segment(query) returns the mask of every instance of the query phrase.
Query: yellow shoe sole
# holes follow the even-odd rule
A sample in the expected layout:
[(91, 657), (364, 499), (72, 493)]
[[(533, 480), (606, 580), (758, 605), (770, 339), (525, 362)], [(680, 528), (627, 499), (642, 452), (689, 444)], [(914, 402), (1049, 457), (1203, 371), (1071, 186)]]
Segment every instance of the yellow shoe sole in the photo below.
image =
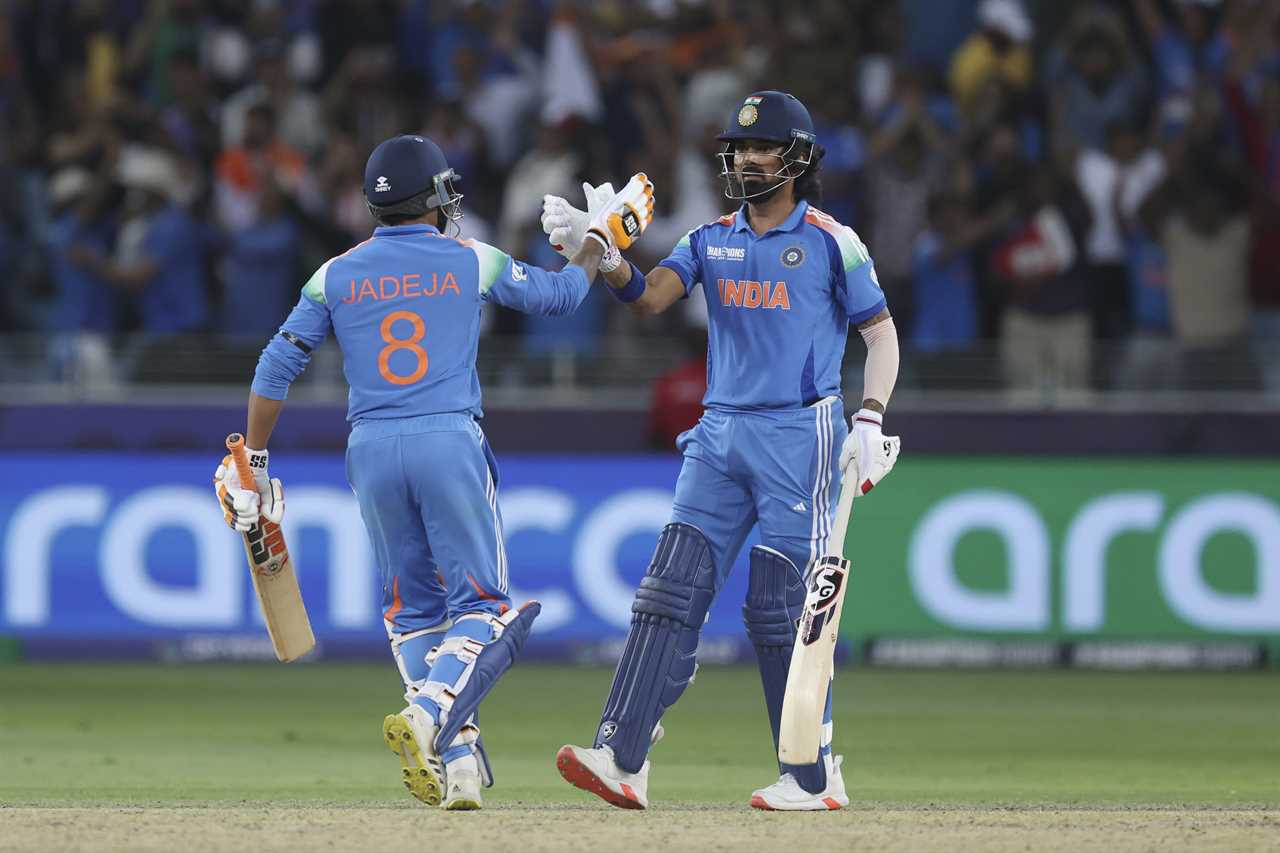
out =
[(467, 797), (460, 797), (449, 801), (444, 804), (444, 809), (454, 811), (466, 811), (479, 810), (483, 807), (481, 803), (478, 799), (474, 799)]
[(443, 786), (442, 781), (426, 760), (422, 749), (408, 721), (399, 714), (386, 715), (383, 724), (384, 737), (389, 749), (401, 759), (403, 784), (415, 798), (430, 806), (439, 806), (442, 801)]

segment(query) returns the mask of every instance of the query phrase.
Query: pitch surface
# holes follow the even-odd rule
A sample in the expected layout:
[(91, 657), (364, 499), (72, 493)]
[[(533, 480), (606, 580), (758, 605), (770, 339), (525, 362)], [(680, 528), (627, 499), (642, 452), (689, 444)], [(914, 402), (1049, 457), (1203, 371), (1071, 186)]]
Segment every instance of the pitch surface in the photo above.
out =
[(1280, 850), (1280, 739), (1275, 724), (1280, 678), (1271, 673), (1221, 675), (842, 671), (837, 676), (836, 746), (846, 757), (845, 781), (853, 804), (844, 812), (820, 815), (764, 814), (745, 807), (751, 790), (776, 777), (756, 675), (749, 667), (707, 667), (666, 722), (669, 733), (653, 754), (649, 813), (615, 811), (560, 781), (552, 761), (561, 743), (589, 741), (610, 676), (608, 670), (531, 666), (515, 668), (486, 704), (483, 724), (498, 779), (481, 814), (453, 815), (422, 807), (400, 788), (398, 765), (379, 741), (381, 716), (401, 705), (400, 686), (392, 665), (102, 665), (89, 663), (0, 667), (0, 850), (222, 850), (385, 849), (441, 828), (455, 850), (492, 849), (496, 837), (518, 838), (521, 850), (787, 849), (801, 828), (826, 849)]

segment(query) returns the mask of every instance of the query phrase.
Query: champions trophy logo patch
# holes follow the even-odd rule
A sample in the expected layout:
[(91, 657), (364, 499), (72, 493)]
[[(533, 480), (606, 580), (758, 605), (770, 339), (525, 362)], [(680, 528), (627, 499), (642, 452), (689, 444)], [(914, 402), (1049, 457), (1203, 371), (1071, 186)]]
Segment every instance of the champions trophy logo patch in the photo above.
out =
[(616, 732), (617, 726), (615, 722), (611, 721), (607, 721), (601, 725), (600, 736), (602, 741), (608, 741), (613, 737)]

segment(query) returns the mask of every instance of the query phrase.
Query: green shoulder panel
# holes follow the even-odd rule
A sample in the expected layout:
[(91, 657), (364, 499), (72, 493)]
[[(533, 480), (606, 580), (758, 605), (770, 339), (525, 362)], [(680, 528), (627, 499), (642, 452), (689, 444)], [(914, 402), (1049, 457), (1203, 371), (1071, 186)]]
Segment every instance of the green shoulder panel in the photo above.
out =
[(846, 272), (857, 268), (869, 261), (870, 257), (867, 249), (854, 230), (847, 226), (841, 226), (839, 230), (835, 235), (842, 257)]
[(479, 291), (483, 296), (493, 286), (511, 261), (510, 255), (492, 246), (476, 240), (467, 240), (463, 242), (476, 253), (479, 266)]
[(332, 257), (322, 265), (309, 279), (303, 289), (303, 294), (315, 302), (321, 304), (328, 304), (325, 292), (325, 287), (328, 270), (333, 261)]

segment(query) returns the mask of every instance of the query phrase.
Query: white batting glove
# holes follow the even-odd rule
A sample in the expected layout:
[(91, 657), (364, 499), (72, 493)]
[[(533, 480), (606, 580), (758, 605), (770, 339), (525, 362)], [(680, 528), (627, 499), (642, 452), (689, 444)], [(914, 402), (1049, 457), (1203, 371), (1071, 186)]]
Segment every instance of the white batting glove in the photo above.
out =
[(588, 211), (603, 204), (616, 195), (611, 183), (606, 182), (595, 188), (589, 182), (582, 185), (588, 210), (579, 210), (562, 197), (544, 194), (543, 210), (541, 221), (543, 230), (553, 248), (567, 259), (572, 258), (581, 248), (591, 217)]
[(892, 470), (900, 451), (900, 438), (896, 436), (883, 436), (882, 431), (882, 415), (874, 410), (863, 408), (852, 418), (850, 431), (842, 447), (839, 459), (843, 481), (847, 484), (851, 482), (856, 486), (855, 497), (866, 495)]
[(588, 210), (591, 220), (587, 230), (587, 235), (597, 239), (607, 248), (611, 245), (622, 251), (631, 247), (652, 221), (654, 209), (654, 192), (652, 183), (644, 173), (636, 173), (630, 180), (627, 185), (606, 203), (589, 204)]
[(255, 481), (247, 488), (241, 483), (236, 467), (230, 454), (225, 456), (216, 471), (214, 478), (215, 492), (223, 508), (224, 519), (230, 527), (242, 532), (247, 532), (257, 523), (260, 517), (277, 524), (281, 521), (284, 511), (283, 487), (279, 478), (269, 478), (267, 466), (269, 455), (267, 450), (246, 450)]

